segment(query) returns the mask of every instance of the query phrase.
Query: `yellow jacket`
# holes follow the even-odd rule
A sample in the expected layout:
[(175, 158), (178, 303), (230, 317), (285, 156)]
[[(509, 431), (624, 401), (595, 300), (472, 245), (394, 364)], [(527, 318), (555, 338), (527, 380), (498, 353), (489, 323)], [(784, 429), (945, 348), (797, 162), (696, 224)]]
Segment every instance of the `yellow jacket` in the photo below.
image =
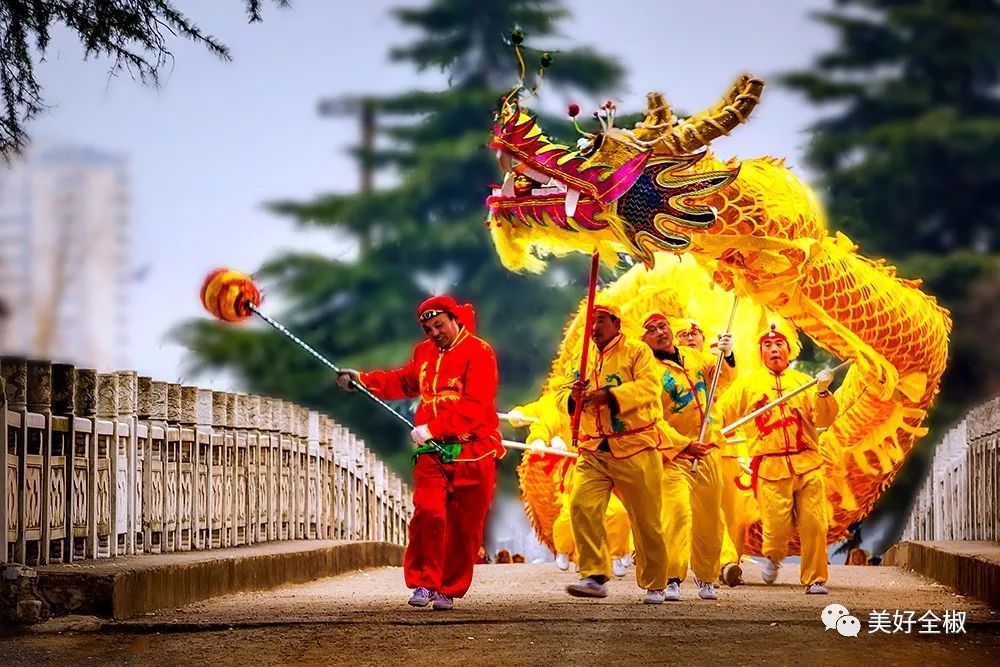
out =
[[(814, 387), (763, 413), (742, 427), (749, 438), (748, 447), (750, 456), (755, 458), (759, 477), (768, 480), (779, 480), (819, 468), (822, 462), (818, 441), (817, 428), (830, 426), (838, 412), (838, 405), (832, 393), (820, 399)], [(778, 375), (763, 367), (735, 381), (726, 391), (719, 404), (719, 415), (722, 422), (728, 424), (811, 380), (810, 376), (789, 367)]]
[[(611, 454), (616, 458), (627, 458), (644, 450), (661, 446), (662, 437), (655, 425), (662, 413), (660, 401), (661, 385), (661, 370), (646, 343), (618, 335), (601, 351), (591, 342), (586, 377), (589, 392), (599, 388), (608, 388), (612, 396), (612, 405), (602, 407), (598, 410), (584, 409), (581, 416), (579, 446), (581, 450), (596, 450), (603, 441), (607, 441)], [(558, 395), (560, 408), (571, 415), (569, 387), (574, 379), (566, 379)]]
[[(662, 449), (666, 459), (674, 459), (690, 442), (698, 438), (707, 398), (708, 380), (714, 372), (717, 356), (685, 346), (677, 346), (682, 364), (666, 359), (656, 359), (661, 371), (661, 383), (662, 419), (658, 425), (665, 437)], [(705, 440), (713, 441), (721, 447), (721, 438), (716, 429), (710, 430)]]

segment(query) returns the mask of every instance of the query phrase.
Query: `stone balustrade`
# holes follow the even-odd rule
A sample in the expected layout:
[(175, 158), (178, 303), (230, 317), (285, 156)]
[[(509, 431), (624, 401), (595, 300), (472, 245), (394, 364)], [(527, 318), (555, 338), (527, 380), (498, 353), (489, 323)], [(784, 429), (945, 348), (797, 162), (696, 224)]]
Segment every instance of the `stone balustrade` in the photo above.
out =
[(216, 391), (153, 380), (130, 370), (106, 373), (45, 361), (0, 356), (0, 371), (6, 391), (0, 393), (0, 450), (6, 455), (0, 473), (4, 502), (0, 502), (0, 525), (7, 533), (0, 543), (0, 561), (36, 565), (136, 554), (215, 549), (269, 541), (312, 539), (373, 540), (405, 545), (412, 507), (410, 490), (359, 439), (330, 418), (287, 401), (260, 396)]
[(935, 447), (933, 460), (921, 489), (914, 499), (902, 540), (931, 540), (1000, 541), (1000, 395), (970, 411), (961, 422), (947, 432)]

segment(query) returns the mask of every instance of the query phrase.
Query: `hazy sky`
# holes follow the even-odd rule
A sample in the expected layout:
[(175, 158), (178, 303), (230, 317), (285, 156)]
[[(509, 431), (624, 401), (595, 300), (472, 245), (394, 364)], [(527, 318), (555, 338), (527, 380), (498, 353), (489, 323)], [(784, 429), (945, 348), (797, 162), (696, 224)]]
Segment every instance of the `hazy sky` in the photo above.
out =
[[(107, 62), (83, 62), (80, 47), (67, 32), (56, 32), (39, 74), (50, 110), (28, 127), (34, 138), (69, 142), (127, 155), (134, 185), (134, 266), (149, 269), (132, 290), (130, 367), (169, 381), (181, 380), (185, 350), (164, 340), (166, 330), (182, 320), (202, 313), (196, 296), (203, 276), (215, 266), (227, 265), (251, 271), (283, 248), (309, 248), (332, 254), (350, 252), (349, 247), (323, 232), (304, 232), (262, 210), (261, 203), (277, 199), (306, 199), (318, 193), (356, 188), (357, 169), (342, 149), (356, 140), (358, 127), (353, 119), (324, 119), (315, 114), (318, 98), (348, 92), (393, 92), (443, 81), (438, 71), (419, 76), (405, 66), (388, 64), (387, 48), (407, 41), (409, 35), (392, 21), (388, 8), (415, 2), (296, 0), (290, 11), (267, 8), (264, 23), (247, 25), (239, 1), (211, 2), (178, 1), (203, 29), (230, 45), (235, 62), (222, 62), (197, 45), (174, 42), (175, 62), (161, 90), (149, 89), (123, 75), (109, 79)], [(562, 26), (567, 41), (590, 45), (619, 58), (629, 70), (627, 86), (614, 95), (625, 108), (641, 107), (647, 90), (662, 90), (674, 106), (695, 111), (714, 103), (741, 70), (765, 76), (806, 64), (833, 41), (830, 32), (806, 17), (809, 11), (828, 6), (831, 0), (684, 0), (642, 0), (614, 3), (587, 0), (569, 3), (574, 17)], [(771, 86), (748, 126), (714, 145), (719, 156), (785, 155), (794, 167), (800, 166), (805, 127), (817, 116), (800, 98)], [(231, 380), (223, 375), (198, 378), (200, 385), (233, 389)], [(586, 109), (600, 100), (576, 100)]]

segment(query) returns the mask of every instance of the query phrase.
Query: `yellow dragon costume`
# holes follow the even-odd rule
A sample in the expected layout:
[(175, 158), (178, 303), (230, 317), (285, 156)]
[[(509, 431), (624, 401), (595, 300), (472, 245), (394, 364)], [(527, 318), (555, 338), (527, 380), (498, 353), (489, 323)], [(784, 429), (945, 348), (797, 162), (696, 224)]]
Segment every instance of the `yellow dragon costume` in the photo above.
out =
[[(626, 322), (625, 334), (638, 337), (642, 315), (652, 310), (699, 319), (710, 334), (723, 330), (735, 293), (741, 297), (733, 330), (741, 372), (758, 359), (754, 335), (770, 320), (792, 325), (837, 358), (855, 361), (835, 394), (842, 411), (820, 440), (831, 516), (828, 543), (844, 540), (849, 525), (865, 517), (894, 477), (917, 438), (944, 371), (951, 323), (947, 311), (919, 289), (919, 282), (897, 278), (894, 267), (858, 254), (856, 246), (843, 233), (830, 234), (822, 207), (813, 192), (776, 158), (721, 161), (708, 152), (709, 143), (743, 123), (759, 101), (764, 81), (747, 75), (740, 77), (716, 106), (691, 118), (676, 120), (662, 94), (648, 94), (646, 118), (629, 130), (614, 126), (615, 106), (607, 102), (595, 116), (600, 126), (571, 147), (551, 142), (521, 105), (523, 82), (504, 98), (496, 115), (492, 143), (505, 178), (488, 199), (490, 232), (501, 260), (510, 270), (540, 272), (549, 257), (574, 252), (598, 252), (607, 265), (618, 265), (624, 255), (640, 262), (602, 292), (602, 297), (620, 305)], [(525, 458), (519, 468), (522, 498), (540, 541), (552, 547), (552, 524), (559, 511), (556, 483), (535, 457)], [(569, 325), (549, 377), (564, 377), (578, 362), (584, 318), (582, 306)], [(749, 528), (744, 553), (760, 554), (760, 523)], [(791, 553), (798, 553), (798, 535), (794, 536)]]

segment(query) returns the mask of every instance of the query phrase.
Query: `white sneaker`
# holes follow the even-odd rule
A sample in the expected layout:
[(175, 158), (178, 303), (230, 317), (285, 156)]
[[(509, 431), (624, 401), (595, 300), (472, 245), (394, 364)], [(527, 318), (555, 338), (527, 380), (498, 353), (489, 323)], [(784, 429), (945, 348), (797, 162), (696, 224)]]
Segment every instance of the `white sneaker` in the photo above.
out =
[(773, 584), (776, 580), (778, 576), (778, 572), (781, 566), (780, 564), (774, 562), (769, 559), (765, 558), (761, 566), (761, 579), (767, 584)]
[(662, 604), (665, 599), (665, 594), (663, 589), (648, 589), (643, 599), (643, 604)]
[(828, 593), (828, 589), (825, 587), (824, 583), (817, 582), (809, 585), (806, 589), (806, 594), (812, 594), (825, 595)]
[(626, 568), (631, 567), (634, 563), (634, 554), (630, 553), (624, 556), (620, 559)]
[(567, 586), (566, 590), (570, 595), (575, 597), (596, 598), (605, 598), (608, 594), (605, 585), (589, 577), (588, 577)]
[(696, 583), (699, 589), (698, 594), (699, 598), (706, 600), (717, 600), (718, 597), (715, 588), (712, 583), (703, 582), (696, 579)]
[(565, 553), (558, 553), (555, 558), (555, 564), (558, 569), (562, 571), (567, 571), (569, 567), (570, 563), (569, 559), (569, 555)]
[(680, 588), (680, 584), (675, 582), (670, 582), (664, 592), (664, 601), (680, 601), (681, 597)]
[(622, 559), (612, 559), (612, 570), (614, 575), (618, 577), (624, 577), (627, 573), (627, 567)]

